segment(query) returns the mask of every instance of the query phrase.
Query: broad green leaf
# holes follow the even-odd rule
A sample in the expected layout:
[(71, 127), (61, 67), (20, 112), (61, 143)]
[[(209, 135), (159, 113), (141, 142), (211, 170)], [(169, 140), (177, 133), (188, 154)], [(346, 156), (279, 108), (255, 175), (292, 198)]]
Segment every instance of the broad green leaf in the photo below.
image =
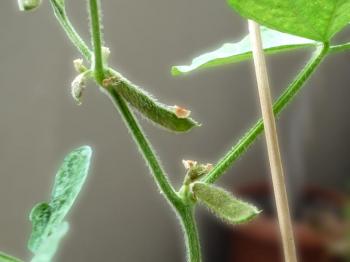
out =
[(116, 82), (113, 86), (118, 93), (139, 112), (143, 116), (155, 123), (169, 130), (177, 132), (185, 132), (195, 127), (200, 125), (195, 121), (189, 117), (178, 117), (174, 107), (165, 105), (159, 102), (151, 95), (145, 91), (130, 82), (126, 79), (120, 77), (120, 81)]
[(329, 40), (349, 23), (350, 19), (350, 0), (258, 0), (228, 0), (229, 5), (244, 17), (254, 20), (261, 24), (279, 31), (288, 33), (315, 40), (324, 42)]
[[(173, 66), (172, 71), (172, 75), (179, 75), (189, 73), (199, 69), (219, 66), (239, 62), (252, 58), (252, 51), (250, 38), (249, 35), (238, 42), (234, 43), (227, 43), (218, 49), (201, 55), (195, 58), (190, 65)], [(313, 46), (317, 44), (318, 42), (308, 39), (279, 32), (265, 27), (261, 27), (261, 32), (265, 53), (269, 54), (273, 54), (287, 51), (300, 48)]]
[(64, 161), (56, 175), (55, 182), (52, 193), (51, 198), (49, 203), (41, 203), (36, 205), (33, 209), (30, 215), (30, 219), (32, 222), (32, 233), (28, 243), (28, 247), (34, 254), (38, 254), (43, 245), (47, 245), (48, 237), (51, 236), (58, 226), (61, 225), (65, 217), (72, 206), (77, 196), (78, 195), (87, 176), (92, 152), (90, 147), (84, 146), (75, 150), (65, 157)]
[(61, 240), (66, 234), (68, 232), (69, 226), (67, 222), (63, 222), (54, 228), (51, 233), (39, 248), (32, 259), (31, 262), (51, 262), (58, 248), (58, 246)]
[(237, 199), (230, 194), (226, 191), (222, 189), (205, 183), (199, 182), (195, 182), (192, 186), (192, 191), (195, 197), (202, 203), (208, 207), (212, 212), (225, 221), (232, 224), (238, 224), (250, 221), (252, 219), (260, 213), (260, 212), (256, 207), (252, 205)]
[(2, 252), (0, 252), (0, 262), (21, 262), (23, 261), (19, 259), (12, 256), (6, 254)]

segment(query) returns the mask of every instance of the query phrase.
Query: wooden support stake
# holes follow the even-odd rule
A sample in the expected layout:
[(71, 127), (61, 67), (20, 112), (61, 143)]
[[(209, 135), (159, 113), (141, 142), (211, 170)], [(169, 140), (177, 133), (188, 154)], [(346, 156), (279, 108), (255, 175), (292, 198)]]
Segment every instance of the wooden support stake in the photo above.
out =
[(276, 127), (273, 111), (267, 69), (263, 49), (259, 25), (255, 22), (249, 19), (249, 29), (252, 45), (253, 55), (256, 75), (260, 102), (267, 146), (273, 185), (279, 223), (283, 246), (285, 261), (288, 262), (296, 262), (297, 259), (292, 226), (288, 203), (288, 199), (286, 189), (283, 169), (280, 152)]

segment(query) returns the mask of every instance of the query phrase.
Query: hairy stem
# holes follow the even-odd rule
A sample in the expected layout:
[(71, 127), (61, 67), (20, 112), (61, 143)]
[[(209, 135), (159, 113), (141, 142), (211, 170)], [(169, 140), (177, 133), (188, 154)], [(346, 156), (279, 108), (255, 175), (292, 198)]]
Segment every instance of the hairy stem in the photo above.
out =
[[(188, 262), (201, 262), (201, 257), (198, 233), (195, 221), (193, 215), (193, 208), (186, 206), (169, 182), (165, 173), (153, 149), (147, 139), (141, 127), (127, 104), (114, 88), (105, 88), (101, 87), (101, 89), (112, 101), (121, 114), (139, 149), (146, 162), (151, 170), (156, 183), (161, 191), (165, 196), (169, 203), (174, 209), (179, 218), (185, 235), (188, 258)], [(101, 86), (104, 76), (101, 46), (101, 39), (99, 15), (99, 7), (97, 1), (90, 0), (90, 7), (94, 52), (95, 59), (94, 63), (95, 76), (96, 80)], [(76, 32), (69, 21), (63, 9), (55, 0), (51, 0), (56, 16), (69, 38), (87, 60), (91, 61), (92, 53), (84, 42)]]
[(124, 100), (113, 87), (110, 89), (103, 89), (111, 99), (123, 117), (124, 121), (131, 133), (142, 154), (149, 166), (155, 179), (155, 181), (169, 203), (174, 209), (179, 219), (184, 232), (186, 245), (188, 262), (201, 262), (201, 255), (199, 237), (196, 224), (193, 213), (193, 207), (185, 204), (175, 191), (169, 182), (166, 175), (157, 158), (151, 146), (132, 112), (129, 108)]
[(350, 42), (342, 44), (332, 46), (330, 47), (329, 52), (330, 54), (337, 53), (349, 50), (350, 48)]
[[(138, 123), (135, 117), (124, 100), (116, 90), (113, 85), (106, 87), (101, 86), (101, 90), (109, 96), (121, 114), (141, 153), (148, 164), (161, 191), (167, 199), (174, 207), (178, 207), (182, 201), (169, 182), (162, 167), (161, 168), (160, 162), (146, 137), (141, 127)], [(104, 72), (101, 47), (101, 34), (100, 30), (99, 7), (97, 0), (89, 0), (90, 13), (91, 17), (92, 38), (94, 50), (95, 64), (95, 79), (100, 85), (104, 77)]]
[[(208, 183), (213, 183), (225, 173), (232, 165), (253, 143), (263, 131), (264, 129), (263, 123), (261, 118), (238, 142), (224, 157), (220, 159), (218, 163), (214, 166), (213, 170), (202, 180)], [(283, 109), (289, 104), (303, 86), (303, 85), (311, 76), (324, 58), (327, 54), (329, 50), (328, 44), (325, 44), (320, 47), (319, 46), (308, 63), (298, 75), (295, 79), (287, 88), (274, 104), (273, 108), (275, 116), (278, 116)]]
[(182, 202), (172, 186), (171, 186), (163, 169), (159, 162), (155, 153), (144, 133), (141, 127), (138, 123), (134, 115), (127, 105), (123, 98), (120, 96), (114, 88), (107, 88), (109, 89), (101, 88), (111, 99), (116, 107), (119, 111), (122, 116), (124, 121), (128, 128), (139, 149), (145, 160), (149, 166), (154, 176), (155, 180), (161, 191), (165, 196), (168, 201), (176, 208), (178, 208)]
[(179, 209), (178, 212), (186, 239), (187, 259), (188, 262), (200, 262), (202, 261), (199, 237), (197, 227), (194, 216), (194, 211), (192, 206), (186, 206), (182, 209)]
[[(193, 207), (187, 206), (179, 196), (169, 182), (165, 173), (155, 153), (143, 132), (135, 117), (122, 97), (113, 89), (101, 89), (110, 97), (114, 104), (121, 114), (151, 171), (158, 186), (176, 212), (181, 222), (185, 234), (188, 259), (189, 262), (201, 262), (201, 257), (199, 239), (196, 225), (193, 214)], [(101, 46), (101, 36), (99, 10), (98, 2), (95, 0), (90, 0), (91, 25), (94, 50), (94, 61), (92, 61), (92, 53), (87, 45), (78, 34), (68, 19), (63, 5), (57, 0), (50, 0), (57, 19), (71, 41), (88, 61), (94, 62), (95, 77), (100, 86), (104, 76), (103, 62)], [(260, 119), (245, 135), (218, 163), (212, 171), (204, 179), (207, 183), (212, 183), (218, 179), (247, 149), (263, 131), (263, 125)], [(326, 46), (316, 52), (311, 60), (281, 96), (274, 105), (274, 113), (278, 115), (292, 99), (315, 70), (327, 53), (329, 47)], [(336, 53), (350, 49), (350, 42), (342, 45), (333, 46), (329, 49), (329, 53)]]
[(102, 35), (100, 25), (100, 17), (99, 4), (98, 0), (89, 0), (89, 5), (91, 24), (92, 41), (94, 53), (94, 59), (93, 64), (95, 75), (96, 81), (101, 85), (102, 82), (104, 78), (104, 70), (103, 66), (102, 49)]
[(201, 262), (201, 255), (198, 232), (195, 220), (193, 214), (193, 207), (186, 205), (176, 192), (169, 182), (165, 173), (156, 155), (144, 133), (141, 127), (138, 123), (134, 115), (122, 97), (118, 93), (115, 88), (107, 88), (109, 89), (102, 88), (102, 91), (106, 93), (111, 99), (123, 118), (130, 132), (146, 162), (151, 170), (157, 185), (175, 211), (180, 220), (181, 225), (185, 236), (188, 262)]
[(88, 61), (91, 61), (91, 58), (92, 54), (89, 48), (76, 31), (72, 25), (66, 14), (66, 12), (63, 5), (56, 0), (50, 0), (55, 16), (66, 33), (68, 37), (73, 44)]

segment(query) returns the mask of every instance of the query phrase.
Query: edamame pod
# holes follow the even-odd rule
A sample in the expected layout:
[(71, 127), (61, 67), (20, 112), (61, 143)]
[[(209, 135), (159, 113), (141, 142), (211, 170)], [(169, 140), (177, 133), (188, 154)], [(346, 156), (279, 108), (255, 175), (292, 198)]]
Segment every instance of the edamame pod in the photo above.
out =
[[(188, 131), (199, 124), (188, 116), (190, 111), (187, 110), (188, 114), (184, 116), (183, 111), (187, 109), (182, 109), (181, 110), (181, 114), (179, 114), (179, 107), (175, 106), (168, 106), (163, 104), (159, 102), (151, 95), (130, 82), (126, 79), (120, 76), (116, 77), (112, 77), (106, 80), (104, 85), (114, 88), (123, 98), (139, 112), (144, 116), (152, 121), (157, 124), (169, 130), (177, 132), (184, 132)], [(115, 72), (112, 74), (115, 75)]]

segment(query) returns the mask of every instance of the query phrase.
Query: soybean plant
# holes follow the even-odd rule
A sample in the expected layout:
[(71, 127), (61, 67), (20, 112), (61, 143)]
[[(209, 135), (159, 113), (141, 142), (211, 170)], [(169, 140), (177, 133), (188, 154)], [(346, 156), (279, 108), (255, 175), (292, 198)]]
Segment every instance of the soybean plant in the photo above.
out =
[[(177, 106), (169, 106), (159, 102), (155, 97), (133, 83), (107, 64), (110, 51), (105, 45), (103, 40), (100, 4), (99, 0), (87, 0), (90, 20), (91, 42), (90, 46), (82, 39), (68, 18), (64, 0), (48, 0), (58, 21), (72, 43), (83, 57), (73, 60), (78, 74), (72, 83), (72, 95), (78, 104), (82, 104), (84, 91), (87, 81), (94, 81), (98, 87), (112, 102), (121, 115), (149, 169), (159, 189), (178, 218), (183, 231), (187, 253), (187, 262), (202, 262), (198, 232), (194, 214), (197, 203), (204, 205), (225, 222), (232, 224), (248, 222), (261, 212), (254, 206), (238, 199), (223, 189), (213, 185), (253, 143), (264, 130), (261, 119), (222, 157), (213, 165), (190, 160), (183, 161), (186, 170), (183, 183), (178, 190), (170, 183), (166, 172), (135, 116), (135, 112), (166, 130), (179, 133), (186, 132), (201, 125), (190, 117), (190, 110)], [(331, 46), (330, 41), (334, 34), (350, 22), (350, 1), (322, 0), (315, 1), (299, 0), (295, 1), (273, 0), (260, 1), (248, 0), (229, 0), (228, 4), (245, 17), (254, 20), (263, 25), (263, 43), (266, 54), (273, 54), (303, 48), (316, 48), (311, 59), (277, 100), (274, 104), (274, 112), (277, 116), (296, 95), (327, 55), (344, 51), (350, 48), (350, 43)], [(38, 204), (33, 210), (30, 216), (33, 226), (33, 231), (28, 245), (34, 256), (33, 261), (52, 261), (60, 239), (67, 232), (67, 224), (63, 221), (81, 187), (86, 174), (91, 152), (86, 146), (73, 153), (74, 162), (70, 162), (70, 156), (63, 166), (63, 179), (58, 175), (51, 200), (47, 203)], [(174, 66), (172, 70), (173, 75), (187, 74), (196, 70), (244, 61), (252, 57), (250, 39), (246, 36), (241, 42), (225, 44), (217, 50), (198, 57), (188, 66)], [(22, 11), (36, 10), (42, 0), (17, 0)], [(4, 254), (0, 254), (0, 262), (20, 260)]]

